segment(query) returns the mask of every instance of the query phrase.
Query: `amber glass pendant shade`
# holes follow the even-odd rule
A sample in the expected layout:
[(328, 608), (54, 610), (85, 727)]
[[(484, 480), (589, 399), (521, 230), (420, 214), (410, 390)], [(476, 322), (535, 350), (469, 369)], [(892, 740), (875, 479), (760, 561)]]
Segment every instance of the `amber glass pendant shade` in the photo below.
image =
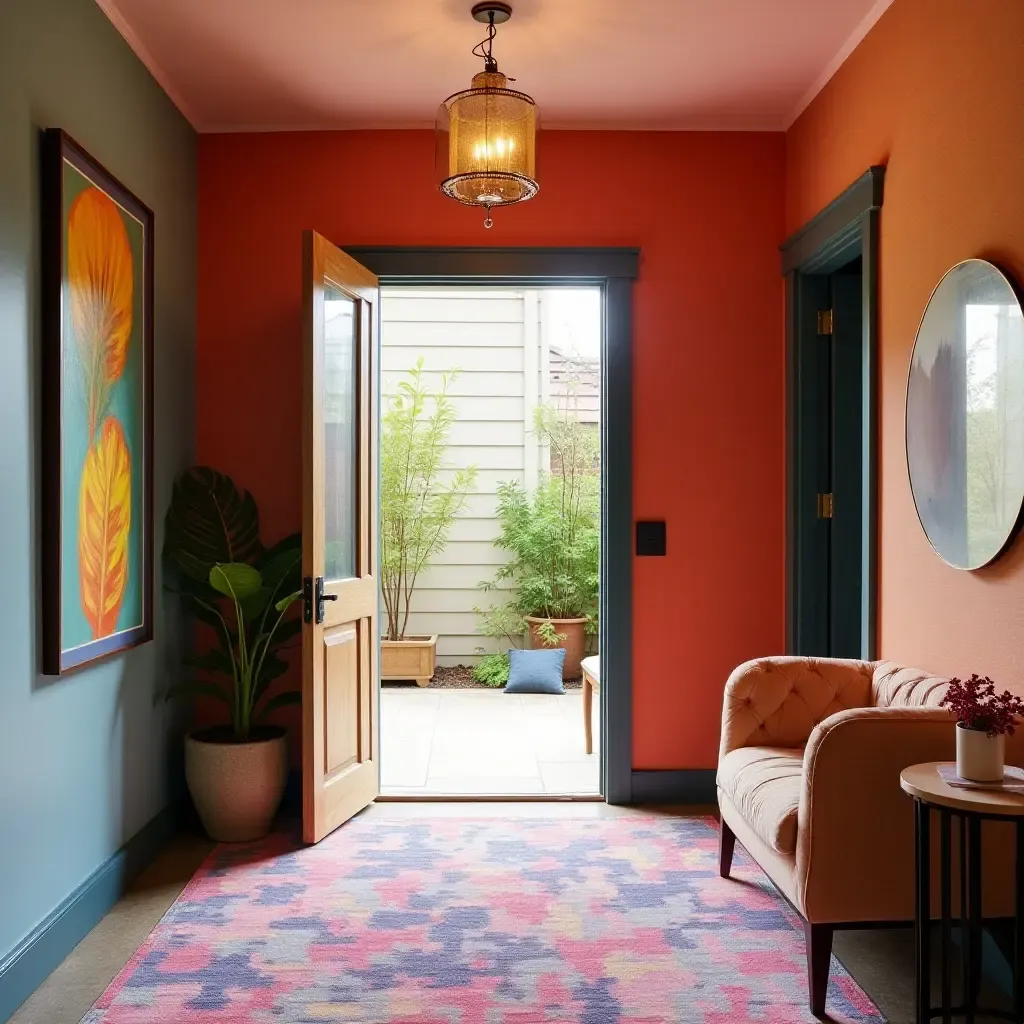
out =
[(517, 203), (531, 198), (539, 191), (536, 176), (536, 132), (538, 124), (537, 106), (529, 95), (507, 88), (507, 76), (497, 71), (485, 71), (474, 76), (471, 88), (448, 97), (441, 105), (437, 116), (436, 147), (437, 171), (442, 192), (464, 204), (489, 208)]

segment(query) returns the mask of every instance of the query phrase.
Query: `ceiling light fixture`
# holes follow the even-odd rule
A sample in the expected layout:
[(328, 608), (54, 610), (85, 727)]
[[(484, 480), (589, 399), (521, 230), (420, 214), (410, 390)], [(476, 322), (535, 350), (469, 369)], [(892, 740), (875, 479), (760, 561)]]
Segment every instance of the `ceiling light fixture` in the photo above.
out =
[(474, 19), (487, 25), (487, 36), (473, 50), (473, 54), (484, 60), (484, 70), (473, 77), (471, 88), (449, 96), (439, 107), (436, 128), (436, 148), (437, 168), (442, 192), (465, 205), (480, 206), (485, 209), (485, 227), (491, 228), (491, 208), (528, 200), (538, 192), (535, 170), (535, 144), (538, 113), (534, 100), (527, 94), (506, 87), (510, 79), (500, 72), (492, 51), (497, 25), (508, 21), (512, 14), (511, 5), (497, 0), (486, 0), (474, 5), (471, 12)]

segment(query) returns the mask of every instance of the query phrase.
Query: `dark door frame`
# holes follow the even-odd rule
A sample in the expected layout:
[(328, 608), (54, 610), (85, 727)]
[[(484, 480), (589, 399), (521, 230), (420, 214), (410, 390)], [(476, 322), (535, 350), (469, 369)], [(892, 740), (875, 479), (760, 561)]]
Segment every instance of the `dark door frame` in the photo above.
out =
[(374, 247), (340, 246), (379, 277), (381, 285), (504, 285), (522, 287), (598, 285), (602, 290), (604, 307), (601, 368), (602, 514), (601, 577), (600, 583), (601, 665), (600, 716), (602, 763), (601, 792), (610, 804), (629, 804), (632, 798), (632, 284), (638, 273), (639, 249), (622, 248)]
[(862, 258), (863, 301), (862, 312), (863, 362), (862, 407), (862, 458), (861, 657), (872, 661), (877, 653), (877, 408), (879, 212), (883, 201), (885, 166), (873, 166), (838, 197), (781, 245), (781, 270), (785, 278), (786, 368), (786, 467), (787, 489), (786, 539), (786, 650), (793, 654), (814, 654), (818, 651), (801, 650), (801, 620), (812, 611), (799, 598), (802, 558), (812, 540), (806, 525), (808, 509), (801, 504), (801, 468), (806, 429), (802, 420), (803, 399), (808, 383), (800, 377), (802, 347), (813, 342), (817, 332), (814, 279), (834, 272), (858, 256)]

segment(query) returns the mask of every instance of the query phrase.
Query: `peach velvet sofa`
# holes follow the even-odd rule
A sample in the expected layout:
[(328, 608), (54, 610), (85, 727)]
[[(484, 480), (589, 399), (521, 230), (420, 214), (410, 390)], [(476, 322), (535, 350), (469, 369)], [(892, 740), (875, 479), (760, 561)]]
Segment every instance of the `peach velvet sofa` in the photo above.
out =
[[(914, 763), (955, 759), (955, 737), (951, 715), (939, 705), (948, 680), (894, 664), (818, 658), (775, 657), (748, 662), (735, 670), (726, 684), (717, 782), (721, 819), (721, 875), (728, 878), (734, 843), (738, 840), (805, 921), (811, 1010), (819, 1017), (824, 1011), (833, 933), (836, 928), (913, 921), (915, 858), (913, 802), (899, 788), (899, 771)], [(1014, 891), (1007, 854), (1013, 851), (1013, 838), (1007, 834), (1003, 843), (986, 841), (985, 913), (1001, 910), (1001, 895)], [(1008, 761), (1020, 763), (1021, 733), (1007, 747)], [(1006, 861), (989, 871), (989, 861)]]

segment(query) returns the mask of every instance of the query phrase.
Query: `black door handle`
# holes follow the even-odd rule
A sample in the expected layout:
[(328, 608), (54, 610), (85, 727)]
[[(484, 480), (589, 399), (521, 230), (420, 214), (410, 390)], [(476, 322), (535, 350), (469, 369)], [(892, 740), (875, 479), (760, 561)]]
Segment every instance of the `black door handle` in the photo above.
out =
[(324, 619), (324, 601), (338, 601), (338, 594), (324, 594), (324, 577), (318, 577), (314, 580), (306, 576), (303, 581), (304, 621), (308, 623), (322, 623)]
[(338, 594), (324, 594), (324, 581), (323, 577), (317, 577), (316, 582), (316, 592), (315, 596), (316, 602), (316, 621), (318, 624), (323, 622), (325, 613), (324, 606), (324, 601), (334, 601), (338, 600)]

